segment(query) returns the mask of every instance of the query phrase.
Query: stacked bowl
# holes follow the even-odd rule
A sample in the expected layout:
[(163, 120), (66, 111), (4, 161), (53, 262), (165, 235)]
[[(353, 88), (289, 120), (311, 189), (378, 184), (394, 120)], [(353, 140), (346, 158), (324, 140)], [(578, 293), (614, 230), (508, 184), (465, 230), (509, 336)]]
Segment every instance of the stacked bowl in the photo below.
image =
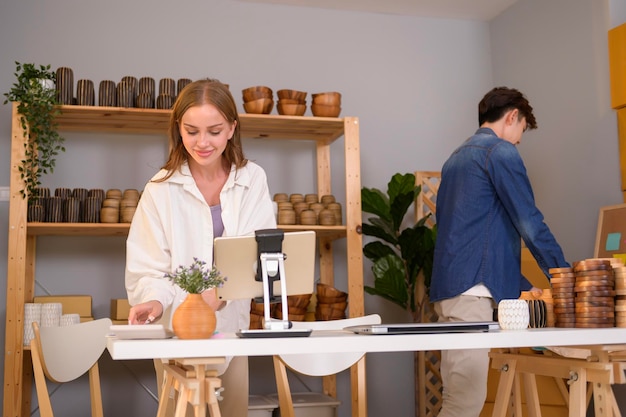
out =
[(319, 117), (338, 117), (341, 111), (341, 94), (337, 92), (326, 92), (322, 93), (312, 94), (312, 99), (311, 110), (314, 116)]
[(306, 110), (306, 97), (307, 93), (301, 91), (286, 89), (276, 91), (279, 99), (277, 105), (277, 110), (280, 115), (284, 115), (303, 116)]
[(315, 309), (315, 316), (316, 320), (322, 321), (342, 319), (346, 318), (347, 299), (348, 294), (337, 289), (329, 285), (318, 283), (316, 296), (317, 302)]
[(242, 90), (243, 104), (246, 113), (253, 114), (270, 114), (274, 106), (273, 93), (271, 88), (264, 86), (254, 86)]

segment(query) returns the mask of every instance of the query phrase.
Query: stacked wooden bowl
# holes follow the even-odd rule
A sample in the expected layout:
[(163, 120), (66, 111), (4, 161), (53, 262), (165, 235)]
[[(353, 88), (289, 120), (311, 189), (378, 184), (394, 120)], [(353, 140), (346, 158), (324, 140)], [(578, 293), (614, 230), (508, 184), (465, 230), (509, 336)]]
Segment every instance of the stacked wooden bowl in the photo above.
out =
[(317, 286), (317, 302), (315, 310), (315, 319), (323, 321), (342, 319), (346, 318), (347, 298), (348, 294), (337, 289), (329, 285), (318, 283)]
[(263, 329), (264, 310), (264, 306), (263, 302), (259, 303), (251, 299), (250, 320), (250, 329)]
[(319, 117), (338, 117), (341, 111), (341, 94), (337, 92), (326, 92), (322, 93), (312, 94), (312, 99), (311, 110), (314, 116)]
[(271, 88), (264, 86), (254, 86), (242, 90), (243, 104), (246, 113), (253, 114), (270, 114), (274, 106), (273, 93)]
[(300, 91), (287, 89), (277, 90), (277, 95), (279, 99), (277, 105), (277, 110), (280, 115), (284, 115), (303, 116), (306, 110), (306, 97), (307, 93)]
[[(292, 321), (304, 321), (311, 298), (313, 294), (303, 294), (301, 295), (297, 295), (287, 296), (288, 308), (288, 319)], [(278, 319), (282, 319), (282, 303), (277, 303), (275, 309), (275, 317)]]

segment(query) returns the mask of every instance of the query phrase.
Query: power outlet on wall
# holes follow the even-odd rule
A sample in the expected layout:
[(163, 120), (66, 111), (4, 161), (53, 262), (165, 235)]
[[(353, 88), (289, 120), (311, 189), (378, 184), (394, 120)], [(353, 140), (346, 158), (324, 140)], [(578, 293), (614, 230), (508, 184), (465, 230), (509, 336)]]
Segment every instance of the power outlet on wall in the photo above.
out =
[(0, 202), (5, 201), (9, 201), (10, 191), (9, 187), (7, 186), (3, 187), (0, 187)]

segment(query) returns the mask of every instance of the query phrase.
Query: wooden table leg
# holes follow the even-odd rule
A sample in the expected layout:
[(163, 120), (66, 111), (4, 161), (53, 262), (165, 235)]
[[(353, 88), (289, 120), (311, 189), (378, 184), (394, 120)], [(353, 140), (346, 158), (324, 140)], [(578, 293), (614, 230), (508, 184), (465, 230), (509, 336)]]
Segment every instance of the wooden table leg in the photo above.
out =
[(587, 403), (586, 399), (587, 381), (586, 369), (581, 367), (573, 367), (570, 371), (570, 378), (568, 382), (570, 386), (569, 391), (569, 417), (586, 417), (586, 409)]
[(512, 413), (514, 417), (522, 416), (522, 407), (521, 384), (521, 376), (518, 372), (514, 376), (513, 384), (512, 405)]
[(501, 372), (492, 415), (494, 417), (506, 417), (507, 409), (511, 395), (515, 374), (515, 369), (517, 364), (517, 360), (509, 360), (500, 364), (500, 372)]
[(530, 373), (520, 373), (519, 375), (523, 380), (524, 390), (525, 394), (528, 413), (528, 417), (541, 417), (541, 411), (540, 404), (538, 396), (537, 384), (535, 375)]
[(610, 384), (594, 383), (593, 386), (594, 410), (595, 414), (593, 415), (596, 417), (614, 417), (612, 400), (613, 396), (612, 391)]
[(163, 380), (161, 392), (161, 397), (159, 401), (157, 413), (157, 417), (166, 417), (167, 406), (170, 398), (171, 391), (174, 385), (174, 379), (169, 372), (163, 371)]

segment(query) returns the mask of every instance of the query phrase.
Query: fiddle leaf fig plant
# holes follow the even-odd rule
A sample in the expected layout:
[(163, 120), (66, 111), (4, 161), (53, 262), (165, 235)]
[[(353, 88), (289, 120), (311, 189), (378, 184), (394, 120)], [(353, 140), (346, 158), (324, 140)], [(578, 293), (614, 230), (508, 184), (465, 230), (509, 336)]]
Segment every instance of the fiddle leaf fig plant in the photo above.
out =
[[(363, 211), (375, 215), (375, 217), (369, 217), (362, 227), (363, 234), (377, 239), (366, 244), (363, 249), (364, 255), (373, 262), (372, 269), (374, 277), (374, 286), (364, 286), (366, 293), (380, 296), (398, 305), (411, 313), (414, 321), (420, 321), (422, 309), (427, 301), (427, 291), (430, 284), (436, 235), (436, 225), (431, 228), (425, 225), (430, 213), (412, 225), (405, 226), (405, 218), (408, 210), (416, 201), (421, 191), (421, 187), (415, 185), (415, 175), (411, 173), (403, 174), (396, 173), (389, 182), (386, 193), (374, 188), (362, 187), (361, 194)], [(419, 291), (422, 279), (424, 292)]]
[(24, 182), (24, 188), (20, 191), (23, 197), (36, 195), (36, 190), (41, 184), (40, 179), (43, 174), (53, 173), (57, 154), (66, 150), (63, 146), (64, 138), (59, 135), (55, 119), (60, 113), (55, 87), (56, 74), (47, 66), (15, 62), (16, 66), (15, 74), (16, 79), (9, 92), (4, 93), (5, 99), (4, 104), (11, 102), (16, 102), (21, 124), (26, 139), (25, 146), (25, 156), (19, 167), (20, 175)]

